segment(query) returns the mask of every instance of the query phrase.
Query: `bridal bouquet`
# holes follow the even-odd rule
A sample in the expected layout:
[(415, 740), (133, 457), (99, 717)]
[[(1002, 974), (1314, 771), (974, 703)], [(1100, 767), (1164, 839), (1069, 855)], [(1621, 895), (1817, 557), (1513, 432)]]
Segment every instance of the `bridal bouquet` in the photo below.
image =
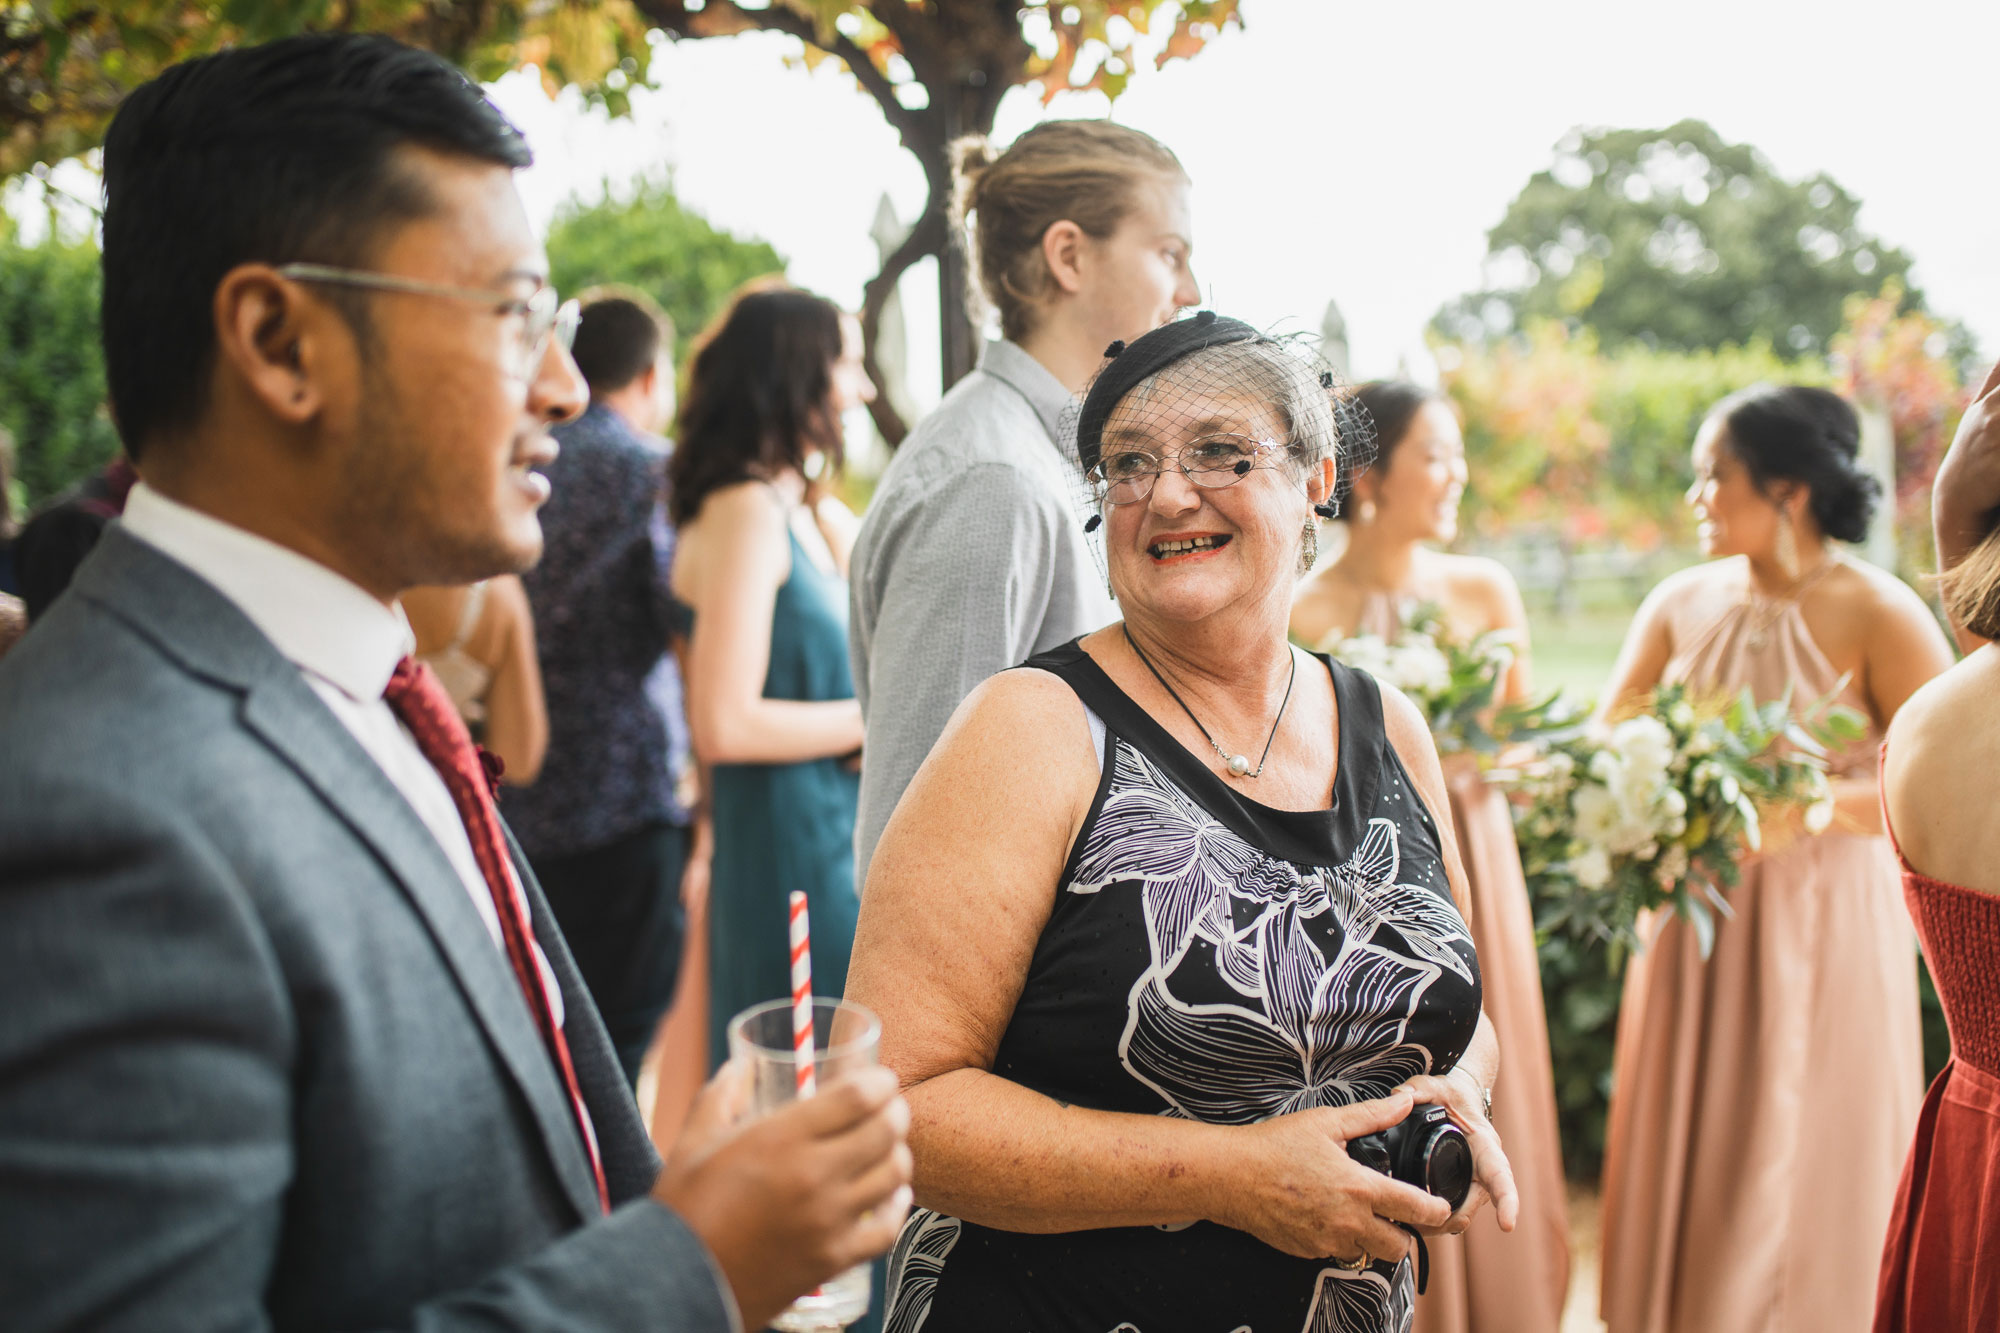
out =
[(1506, 630), (1487, 631), (1467, 641), (1452, 633), (1438, 605), (1426, 603), (1417, 607), (1393, 641), (1373, 634), (1331, 635), (1317, 647), (1342, 663), (1363, 670), (1402, 691), (1425, 714), (1441, 754), (1472, 753), (1489, 759), (1507, 742), (1535, 737), (1567, 725), (1553, 699), (1537, 704), (1518, 704), (1495, 710), (1494, 703), (1514, 662), (1513, 633)]
[(1514, 809), (1523, 867), (1545, 904), (1538, 930), (1606, 939), (1616, 952), (1638, 943), (1637, 920), (1647, 910), (1668, 905), (1693, 925), (1705, 957), (1714, 943), (1714, 913), (1730, 911), (1723, 891), (1738, 883), (1740, 854), (1762, 847), (1763, 826), (1773, 815), (1800, 810), (1806, 833), (1824, 832), (1834, 814), (1825, 761), (1828, 749), (1864, 734), (1860, 714), (1824, 701), (1795, 715), (1787, 698), (1760, 704), (1746, 691), (1733, 699), (1698, 700), (1682, 685), (1658, 686), (1640, 708), (1603, 734), (1579, 734), (1549, 745), (1539, 760), (1504, 778), (1527, 798)]

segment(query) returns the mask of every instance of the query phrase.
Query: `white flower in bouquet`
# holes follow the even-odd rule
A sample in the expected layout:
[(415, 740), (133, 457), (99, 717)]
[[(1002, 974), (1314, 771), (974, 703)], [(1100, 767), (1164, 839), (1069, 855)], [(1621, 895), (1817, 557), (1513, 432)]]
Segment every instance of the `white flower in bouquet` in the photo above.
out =
[(1655, 776), (1664, 775), (1675, 754), (1674, 738), (1666, 725), (1650, 714), (1642, 714), (1619, 723), (1612, 732), (1611, 744), (1628, 770)]
[(1609, 843), (1617, 836), (1622, 823), (1622, 813), (1618, 802), (1608, 788), (1602, 785), (1588, 784), (1579, 788), (1573, 797), (1572, 808), (1575, 819), (1574, 835), (1585, 842), (1596, 845)]
[(1365, 671), (1379, 679), (1390, 679), (1390, 659), (1389, 646), (1379, 637), (1372, 635), (1358, 635), (1339, 639), (1331, 648), (1332, 656), (1345, 665)]
[(1685, 847), (1676, 843), (1669, 846), (1660, 858), (1656, 871), (1662, 883), (1668, 885), (1677, 884), (1689, 871), (1689, 857)]
[(1674, 704), (1668, 711), (1668, 719), (1674, 727), (1684, 731), (1691, 730), (1696, 723), (1696, 714), (1691, 704), (1683, 699)]
[(1587, 889), (1600, 889), (1610, 882), (1612, 870), (1610, 855), (1604, 847), (1593, 845), (1568, 861), (1568, 870), (1580, 887)]
[(1830, 785), (1825, 773), (1818, 769), (1812, 769), (1808, 780), (1811, 800), (1804, 812), (1803, 821), (1806, 832), (1814, 836), (1825, 832), (1831, 825), (1835, 812), (1835, 807)]
[(1412, 636), (1399, 641), (1388, 650), (1388, 679), (1406, 693), (1422, 698), (1436, 696), (1449, 690), (1451, 682), (1450, 664), (1445, 655), (1429, 640)]

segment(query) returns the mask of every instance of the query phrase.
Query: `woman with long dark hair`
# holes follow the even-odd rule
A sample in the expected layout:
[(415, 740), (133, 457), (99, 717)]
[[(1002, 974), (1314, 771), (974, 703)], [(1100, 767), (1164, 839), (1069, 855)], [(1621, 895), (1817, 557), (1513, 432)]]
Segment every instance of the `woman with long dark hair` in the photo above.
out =
[(686, 635), (686, 702), (693, 748), (709, 772), (714, 844), (708, 902), (710, 1063), (725, 1056), (724, 1025), (741, 1008), (790, 993), (786, 898), (795, 889), (808, 894), (815, 988), (832, 996), (842, 993), (857, 909), (852, 850), (862, 726), (848, 662), (846, 565), (855, 519), (824, 487), (842, 461), (840, 415), (868, 392), (859, 370), (859, 333), (832, 303), (803, 291), (766, 285), (743, 292), (696, 344), (669, 469), (669, 515), (680, 530), (671, 582)]

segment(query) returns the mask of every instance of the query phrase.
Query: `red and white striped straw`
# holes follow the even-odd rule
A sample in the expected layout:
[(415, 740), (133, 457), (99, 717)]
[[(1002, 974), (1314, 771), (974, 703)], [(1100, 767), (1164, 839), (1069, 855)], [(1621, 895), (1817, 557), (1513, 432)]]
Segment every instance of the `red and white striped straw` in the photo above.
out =
[(802, 1098), (814, 1095), (816, 1088), (814, 1061), (814, 1011), (812, 991), (807, 900), (804, 892), (792, 891), (789, 897), (789, 923), (794, 1041), (797, 1095)]

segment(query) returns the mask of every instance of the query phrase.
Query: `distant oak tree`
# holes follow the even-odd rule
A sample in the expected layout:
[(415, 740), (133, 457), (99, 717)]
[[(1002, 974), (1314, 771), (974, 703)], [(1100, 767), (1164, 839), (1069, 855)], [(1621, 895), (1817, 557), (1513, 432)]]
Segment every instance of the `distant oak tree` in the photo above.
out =
[(1859, 201), (1825, 173), (1789, 182), (1753, 147), (1727, 143), (1701, 120), (1686, 120), (1662, 130), (1573, 131), (1558, 144), (1553, 165), (1532, 177), (1488, 235), (1487, 288), (1458, 299), (1439, 313), (1435, 326), (1448, 339), (1477, 340), (1551, 318), (1593, 332), (1606, 351), (1634, 343), (1676, 352), (1764, 342), (1787, 357), (1823, 356), (1841, 325), (1848, 296), (1896, 289), (1904, 309), (1922, 309), (1922, 294), (1908, 283), (1909, 255), (1859, 227)]

